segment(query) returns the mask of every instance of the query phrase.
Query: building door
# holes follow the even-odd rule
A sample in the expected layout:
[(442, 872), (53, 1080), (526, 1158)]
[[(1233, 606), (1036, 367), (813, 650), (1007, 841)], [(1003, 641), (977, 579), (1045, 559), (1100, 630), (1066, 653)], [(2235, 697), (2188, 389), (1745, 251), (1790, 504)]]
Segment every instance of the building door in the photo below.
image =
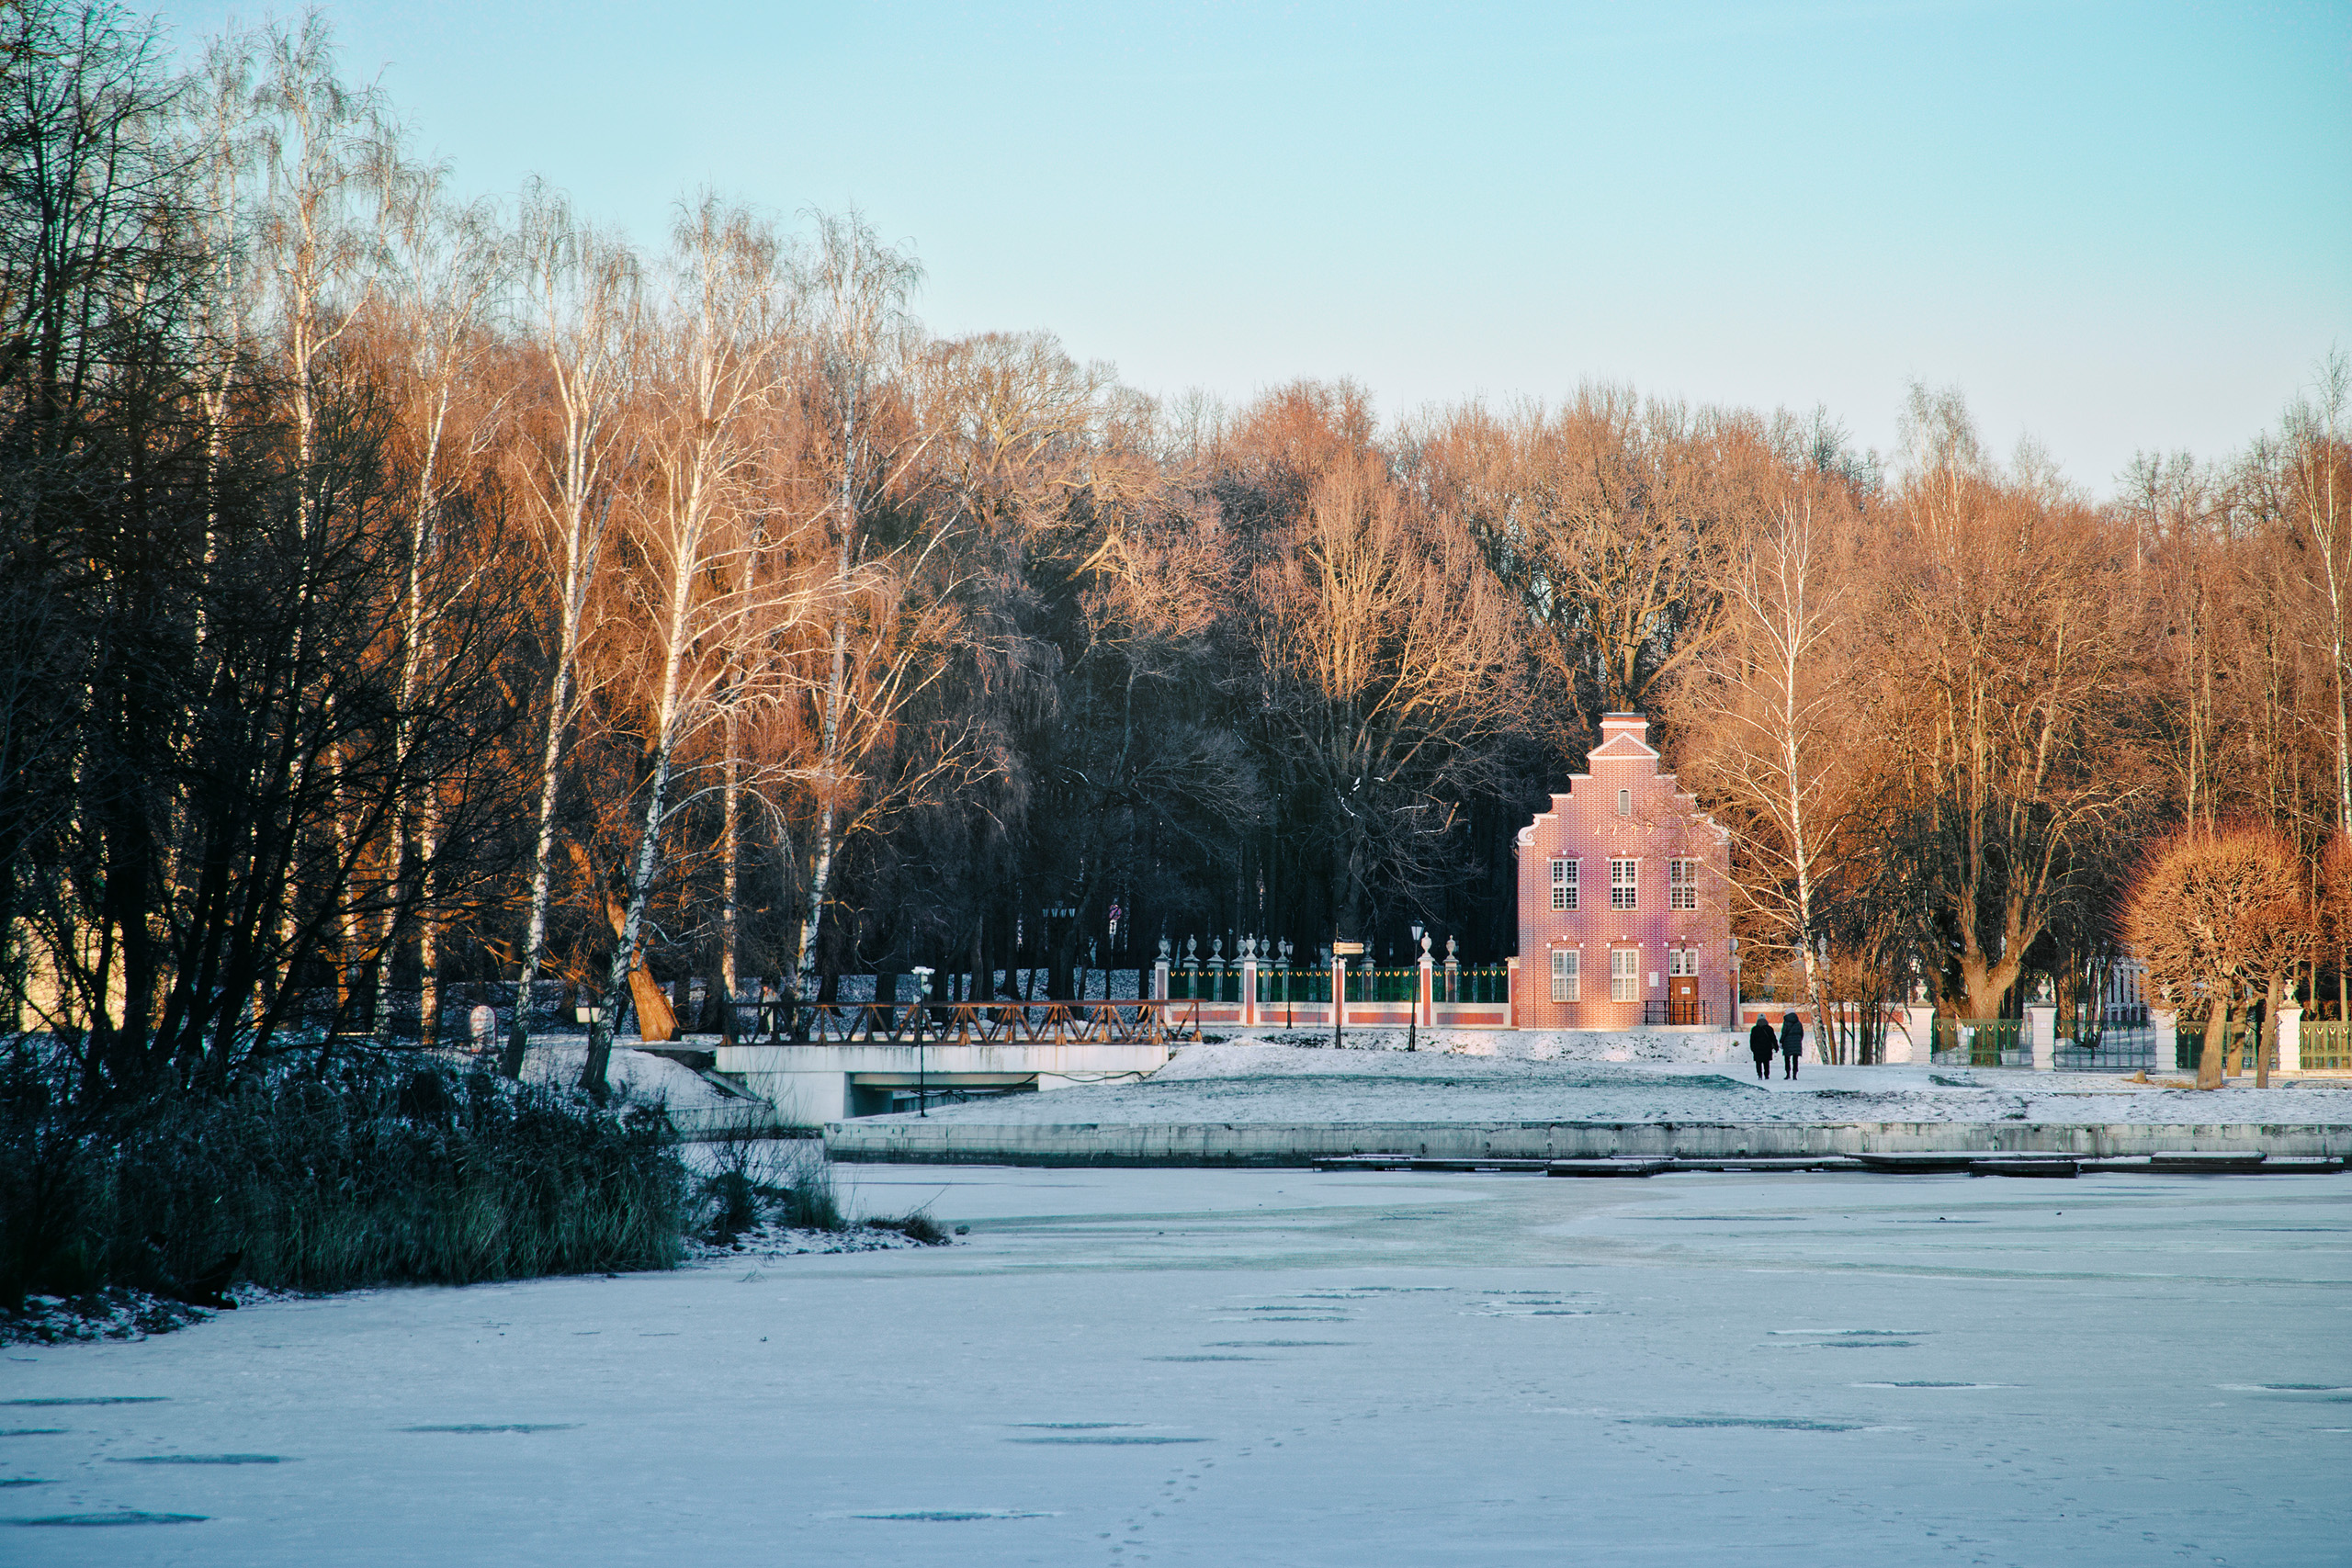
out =
[(1668, 977), (1668, 1022), (1674, 1024), (1694, 1024), (1701, 1021), (1696, 976), (1692, 975), (1675, 975)]

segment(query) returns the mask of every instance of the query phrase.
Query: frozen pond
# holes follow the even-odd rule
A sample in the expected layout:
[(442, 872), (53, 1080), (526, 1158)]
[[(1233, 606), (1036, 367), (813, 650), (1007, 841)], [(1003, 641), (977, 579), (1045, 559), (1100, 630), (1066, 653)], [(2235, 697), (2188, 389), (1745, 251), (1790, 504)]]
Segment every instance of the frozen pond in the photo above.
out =
[(931, 1212), (972, 1232), (952, 1248), (723, 1261), (668, 1275), (390, 1292), (258, 1306), (144, 1344), (9, 1348), (0, 1372), (0, 1516), (154, 1521), (0, 1526), (0, 1562), (52, 1563), (605, 1562), (1385, 1564), (1570, 1562), (2342, 1563), (2352, 1514), (2352, 1178), (2081, 1178), (1680, 1175), (1637, 1182), (1284, 1171), (844, 1168), (844, 1191), (870, 1213)]

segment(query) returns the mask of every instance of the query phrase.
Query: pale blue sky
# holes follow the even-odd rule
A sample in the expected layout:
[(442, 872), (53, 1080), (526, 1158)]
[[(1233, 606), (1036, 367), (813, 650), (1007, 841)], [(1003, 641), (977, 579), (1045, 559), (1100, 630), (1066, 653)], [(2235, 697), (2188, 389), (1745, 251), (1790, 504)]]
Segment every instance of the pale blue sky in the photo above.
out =
[[(1862, 443), (1891, 450), (1905, 381), (1959, 386), (1998, 449), (2030, 434), (2098, 493), (2139, 447), (2222, 455), (2269, 423), (2333, 344), (2352, 348), (2352, 6), (1938, 3), (1510, 6), (739, 5), (639, 6), (579, 0), (343, 0), (326, 5), (353, 74), (376, 74), (467, 192), (504, 192), (539, 173), (649, 241), (680, 194), (703, 184), (783, 212), (854, 205), (927, 265), (920, 313), (940, 332), (1045, 328), (1155, 393), (1201, 387), (1234, 400), (1299, 376), (1359, 378), (1393, 418), (1435, 399), (1555, 397), (1591, 378), (1694, 400), (1831, 410)], [(196, 0), (159, 7), (184, 42), (218, 28), (232, 8)]]

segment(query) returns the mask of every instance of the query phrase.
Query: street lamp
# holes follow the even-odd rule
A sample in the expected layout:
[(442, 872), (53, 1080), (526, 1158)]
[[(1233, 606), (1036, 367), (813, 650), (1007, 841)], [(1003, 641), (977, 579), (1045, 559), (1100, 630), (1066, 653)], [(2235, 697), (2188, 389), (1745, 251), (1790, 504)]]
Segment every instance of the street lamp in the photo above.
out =
[(1408, 1052), (1417, 1051), (1417, 1033), (1419, 1014), (1421, 1009), (1421, 992), (1420, 988), (1421, 961), (1427, 956), (1427, 943), (1423, 936), (1423, 927), (1419, 921), (1408, 926), (1415, 950), (1408, 953), (1413, 963), (1411, 999), (1408, 1013)]
[(918, 1051), (918, 1091), (919, 1117), (927, 1118), (927, 1066), (923, 1031), (924, 1005), (930, 996), (932, 977), (935, 972), (932, 966), (913, 965), (910, 972), (917, 984), (918, 998), (914, 1010), (914, 1032)]

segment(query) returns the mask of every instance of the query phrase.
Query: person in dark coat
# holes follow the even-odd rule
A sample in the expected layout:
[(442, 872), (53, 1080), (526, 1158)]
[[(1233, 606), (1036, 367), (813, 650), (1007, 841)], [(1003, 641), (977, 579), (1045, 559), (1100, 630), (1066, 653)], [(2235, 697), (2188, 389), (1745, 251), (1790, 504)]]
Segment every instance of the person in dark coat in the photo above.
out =
[(1785, 1079), (1794, 1079), (1797, 1076), (1804, 1038), (1804, 1032), (1801, 1019), (1793, 1013), (1784, 1013), (1780, 1034), (1780, 1048), (1782, 1055)]
[(1771, 1061), (1778, 1043), (1773, 1026), (1760, 1015), (1751, 1029), (1749, 1043), (1758, 1077), (1770, 1080)]

